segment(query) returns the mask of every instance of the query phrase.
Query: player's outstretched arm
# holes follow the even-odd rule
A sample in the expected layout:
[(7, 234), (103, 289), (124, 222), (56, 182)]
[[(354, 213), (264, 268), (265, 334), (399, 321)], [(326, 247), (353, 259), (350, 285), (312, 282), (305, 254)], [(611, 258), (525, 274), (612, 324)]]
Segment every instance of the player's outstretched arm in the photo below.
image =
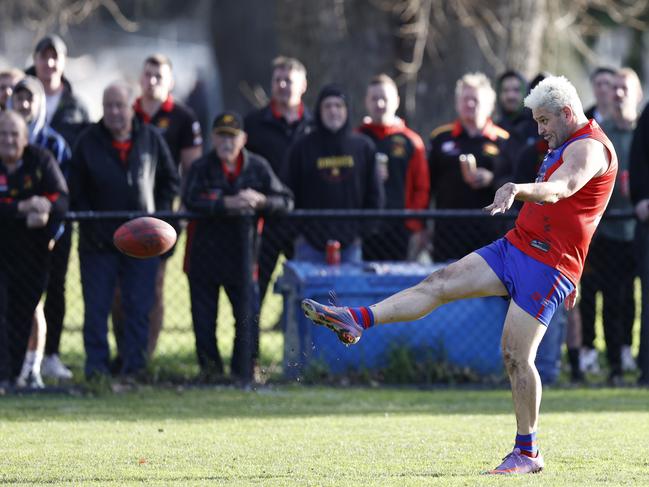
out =
[(571, 196), (581, 189), (589, 180), (604, 173), (608, 167), (610, 156), (602, 143), (592, 139), (582, 139), (574, 142), (567, 147), (563, 154), (564, 163), (554, 172), (546, 182), (522, 184), (506, 183), (496, 193), (493, 203), (484, 209), (492, 215), (507, 211), (516, 200), (544, 203), (554, 203), (560, 200)]

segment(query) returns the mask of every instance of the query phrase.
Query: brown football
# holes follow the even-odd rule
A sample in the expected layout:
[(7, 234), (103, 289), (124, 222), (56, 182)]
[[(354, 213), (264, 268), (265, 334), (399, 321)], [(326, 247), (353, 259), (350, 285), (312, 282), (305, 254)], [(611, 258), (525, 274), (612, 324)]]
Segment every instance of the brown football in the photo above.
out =
[(113, 242), (117, 249), (123, 253), (132, 257), (139, 258), (148, 258), (158, 256), (170, 250), (176, 241), (177, 235), (173, 227), (164, 221), (153, 217), (139, 217), (124, 223), (114, 232), (113, 238)]

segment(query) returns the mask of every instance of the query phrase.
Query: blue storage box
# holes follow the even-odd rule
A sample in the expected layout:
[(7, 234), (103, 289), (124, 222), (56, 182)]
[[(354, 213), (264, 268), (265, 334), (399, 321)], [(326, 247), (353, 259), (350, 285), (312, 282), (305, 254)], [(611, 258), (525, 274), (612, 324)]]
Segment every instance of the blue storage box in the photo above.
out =
[(365, 332), (359, 343), (349, 347), (344, 346), (328, 328), (315, 325), (305, 317), (300, 308), (301, 299), (310, 298), (326, 304), (329, 299), (329, 291), (334, 289), (340, 303), (349, 307), (373, 304), (398, 291), (415, 284), (440, 267), (413, 263), (383, 263), (345, 264), (330, 266), (305, 262), (289, 261), (285, 264), (283, 275), (278, 279), (275, 290), (284, 296), (283, 324), (285, 333), (284, 358), (284, 373), (287, 378), (299, 377), (313, 360), (324, 363), (332, 374), (386, 367), (390, 346), (407, 346), (417, 353), (432, 351), (443, 356), (451, 364), (470, 368), (480, 375), (500, 374), (502, 370), (500, 339), (508, 302), (500, 297), (479, 298), (459, 301), (442, 306), (429, 315), (415, 322), (380, 325)]

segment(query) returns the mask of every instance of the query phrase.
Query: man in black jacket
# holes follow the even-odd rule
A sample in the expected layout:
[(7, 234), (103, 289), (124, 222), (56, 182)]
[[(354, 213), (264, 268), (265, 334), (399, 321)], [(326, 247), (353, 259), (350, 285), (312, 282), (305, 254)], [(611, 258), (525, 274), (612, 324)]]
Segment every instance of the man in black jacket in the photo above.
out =
[[(74, 150), (71, 165), (70, 183), (73, 208), (77, 210), (110, 211), (137, 211), (152, 212), (170, 209), (179, 186), (179, 176), (166, 144), (156, 129), (134, 119), (132, 90), (124, 83), (113, 83), (106, 88), (103, 95), (104, 117), (82, 133)], [(79, 251), (81, 276), (85, 305), (84, 328), (84, 343), (86, 351), (86, 376), (109, 373), (109, 349), (107, 337), (107, 320), (116, 286), (119, 281), (125, 318), (121, 349), (122, 359), (121, 375), (139, 374), (145, 368), (148, 330), (148, 313), (152, 306), (155, 276), (160, 259), (135, 259), (119, 253), (112, 244), (112, 234), (123, 221), (83, 221), (80, 225)]]
[[(303, 64), (295, 58), (281, 56), (274, 59), (272, 63), (271, 100), (267, 106), (249, 113), (245, 118), (244, 125), (248, 137), (246, 148), (250, 151), (260, 155), (268, 161), (275, 174), (281, 177), (284, 171), (288, 149), (293, 142), (312, 129), (312, 117), (310, 111), (304, 106), (302, 99), (307, 87), (306, 70)], [(292, 257), (292, 233), (287, 221), (275, 222), (269, 220), (264, 224), (259, 262), (259, 286), (262, 303), (279, 256), (283, 252), (288, 258)]]
[[(216, 330), (219, 290), (222, 285), (233, 307), (236, 331), (231, 368), (232, 375), (247, 380), (246, 372), (251, 370), (253, 358), (257, 355), (259, 329), (256, 315), (259, 304), (259, 299), (256, 279), (253, 275), (258, 236), (254, 222), (240, 216), (243, 212), (260, 212), (266, 216), (292, 209), (292, 195), (276, 176), (266, 160), (244, 149), (246, 137), (240, 117), (234, 112), (226, 112), (217, 116), (213, 124), (212, 138), (215, 149), (193, 163), (188, 175), (183, 201), (188, 210), (219, 218), (199, 219), (194, 222), (186, 258), (191, 300), (192, 314), (198, 360), (204, 379), (209, 381), (223, 374), (223, 364), (217, 347)], [(231, 218), (221, 218), (228, 214)]]
[(28, 144), (28, 131), (22, 116), (12, 111), (0, 112), (0, 232), (3, 236), (0, 240), (0, 392), (6, 389), (19, 373), (27, 347), (34, 311), (43, 291), (48, 270), (50, 249), (55, 235), (68, 208), (68, 192), (66, 183), (57, 163), (49, 152)]
[(80, 133), (89, 123), (89, 117), (86, 107), (74, 93), (70, 83), (63, 74), (65, 66), (67, 53), (67, 47), (61, 38), (56, 35), (47, 35), (37, 42), (34, 53), (34, 65), (26, 70), (26, 74), (35, 75), (43, 84), (46, 96), (47, 118), (47, 124), (63, 136), (70, 147), (74, 147), (75, 142)]
[[(284, 179), (295, 196), (295, 207), (302, 209), (378, 209), (384, 206), (384, 192), (377, 168), (375, 145), (366, 135), (350, 132), (347, 96), (339, 86), (332, 84), (322, 88), (316, 106), (316, 129), (297, 141), (290, 150)], [(325, 262), (325, 248), (328, 240), (337, 240), (341, 246), (341, 261), (358, 262), (362, 261), (361, 242), (363, 225), (356, 221), (327, 219), (323, 221), (306, 221), (296, 242), (295, 259), (320, 262)]]

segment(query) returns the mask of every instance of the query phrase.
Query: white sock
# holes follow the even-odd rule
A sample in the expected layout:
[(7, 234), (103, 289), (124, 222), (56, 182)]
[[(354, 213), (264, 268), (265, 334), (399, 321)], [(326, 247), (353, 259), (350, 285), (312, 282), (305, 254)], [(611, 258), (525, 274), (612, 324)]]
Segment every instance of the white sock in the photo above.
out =
[(32, 370), (37, 373), (40, 374), (41, 370), (41, 366), (43, 359), (43, 351), (41, 350), (37, 350), (33, 352), (34, 356)]
[(28, 350), (25, 355), (21, 371), (20, 376), (26, 378), (33, 369), (36, 358), (36, 351)]

